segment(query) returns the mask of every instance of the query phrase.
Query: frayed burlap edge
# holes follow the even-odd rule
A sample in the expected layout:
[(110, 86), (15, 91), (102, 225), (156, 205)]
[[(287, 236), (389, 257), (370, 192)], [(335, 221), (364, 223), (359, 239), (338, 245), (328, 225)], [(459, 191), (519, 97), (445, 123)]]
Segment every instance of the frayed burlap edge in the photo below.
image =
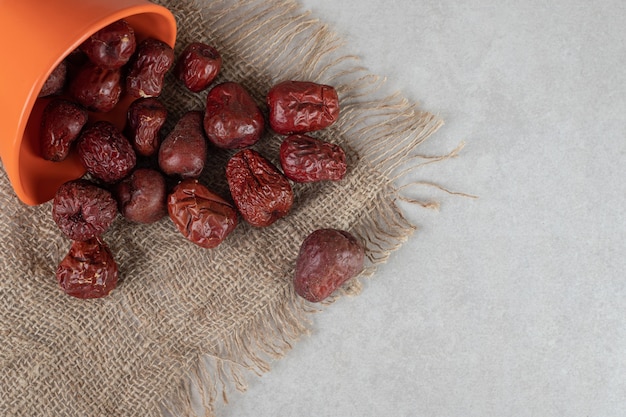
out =
[[(413, 185), (435, 186), (448, 193), (457, 194), (438, 185), (426, 182), (414, 182), (398, 186), (398, 182), (420, 166), (458, 156), (463, 144), (445, 155), (424, 155), (417, 149), (444, 124), (440, 118), (422, 110), (399, 93), (385, 94), (384, 79), (369, 73), (356, 56), (345, 53), (345, 43), (324, 24), (290, 0), (267, 1), (231, 1), (209, 2), (196, 1), (182, 5), (159, 1), (174, 12), (182, 29), (179, 44), (202, 38), (215, 44), (224, 54), (225, 72), (244, 73), (241, 81), (257, 97), (262, 97), (264, 91), (255, 91), (254, 85), (269, 85), (285, 79), (303, 79), (327, 83), (336, 87), (340, 96), (342, 112), (340, 119), (326, 134), (328, 141), (340, 134), (353, 161), (364, 164), (388, 178), (387, 185), (364, 208), (359, 224), (350, 229), (366, 244), (368, 264), (362, 276), (371, 276), (379, 265), (387, 261), (391, 253), (402, 245), (417, 229), (403, 214), (397, 202), (401, 200), (429, 208), (439, 208), (439, 202), (414, 199), (403, 196), (403, 189)], [(247, 324), (224, 335), (220, 343), (192, 360), (188, 378), (180, 383), (163, 403), (163, 413), (178, 416), (213, 415), (216, 402), (227, 402), (227, 393), (233, 389), (245, 391), (248, 374), (260, 375), (269, 371), (271, 362), (284, 356), (298, 339), (309, 330), (310, 314), (321, 310), (324, 306), (314, 306), (289, 293), (277, 304), (267, 305), (265, 311), (250, 318)], [(359, 293), (360, 281), (355, 278), (326, 302), (331, 303), (343, 295)], [(246, 84), (245, 73), (256, 74), (254, 81)], [(192, 26), (201, 30), (188, 31), (184, 28)], [(189, 12), (195, 8), (199, 13)]]

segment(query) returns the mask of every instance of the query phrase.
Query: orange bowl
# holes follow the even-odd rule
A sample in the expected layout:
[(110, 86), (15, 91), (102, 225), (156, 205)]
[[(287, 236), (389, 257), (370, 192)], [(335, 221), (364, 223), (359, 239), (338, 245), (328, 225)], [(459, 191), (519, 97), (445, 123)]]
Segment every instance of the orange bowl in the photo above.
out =
[[(0, 48), (5, 58), (0, 67), (0, 157), (16, 195), (25, 203), (31, 205), (41, 204), (53, 198), (59, 186), (69, 180), (79, 178), (86, 171), (74, 153), (62, 162), (49, 162), (41, 157), (39, 148), (39, 133), (43, 109), (49, 99), (37, 99), (38, 94), (51, 72), (88, 37), (109, 24), (124, 18), (134, 29), (138, 42), (147, 37), (157, 38), (173, 47), (176, 39), (176, 24), (174, 16), (168, 9), (145, 0), (3, 0), (0, 18)], [(122, 129), (128, 106), (132, 100), (127, 98), (121, 100), (114, 110), (104, 116)]]

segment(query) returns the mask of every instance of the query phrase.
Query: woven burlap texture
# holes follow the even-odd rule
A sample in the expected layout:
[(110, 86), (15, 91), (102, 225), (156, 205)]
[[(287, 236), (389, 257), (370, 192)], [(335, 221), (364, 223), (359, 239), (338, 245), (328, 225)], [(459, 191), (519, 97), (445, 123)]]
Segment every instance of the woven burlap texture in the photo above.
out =
[[(51, 217), (51, 203), (29, 208), (17, 200), (3, 171), (0, 175), (0, 272), (0, 416), (143, 417), (213, 415), (215, 404), (231, 389), (244, 389), (247, 372), (266, 373), (272, 360), (279, 359), (310, 326), (307, 318), (311, 312), (325, 307), (306, 304), (294, 294), (291, 282), (297, 252), (302, 239), (315, 228), (332, 227), (349, 230), (363, 242), (367, 250), (367, 276), (415, 231), (396, 204), (400, 196), (393, 181), (415, 167), (441, 158), (420, 155), (418, 147), (442, 124), (440, 120), (397, 94), (381, 94), (381, 81), (361, 67), (357, 58), (346, 53), (347, 48), (328, 28), (290, 0), (159, 1), (175, 14), (178, 25), (177, 55), (190, 41), (202, 41), (217, 47), (225, 60), (219, 80), (243, 83), (264, 110), (264, 96), (274, 83), (288, 79), (310, 80), (335, 85), (340, 96), (342, 113), (336, 125), (314, 136), (340, 144), (347, 150), (349, 169), (344, 181), (314, 184), (294, 184), (295, 204), (289, 216), (266, 228), (254, 228), (242, 222), (221, 246), (207, 251), (184, 240), (167, 217), (153, 225), (132, 224), (119, 216), (103, 237), (116, 257), (122, 276), (117, 289), (104, 299), (84, 301), (64, 295), (57, 286), (54, 270), (69, 248), (69, 241), (63, 237)], [(170, 110), (168, 129), (184, 111), (202, 110), (206, 93), (191, 94), (171, 77), (162, 98)], [(230, 153), (213, 151), (201, 181), (225, 197), (229, 196), (222, 169)], [(281, 138), (268, 132), (255, 148), (276, 163)], [(346, 285), (336, 296), (359, 290), (357, 278)]]

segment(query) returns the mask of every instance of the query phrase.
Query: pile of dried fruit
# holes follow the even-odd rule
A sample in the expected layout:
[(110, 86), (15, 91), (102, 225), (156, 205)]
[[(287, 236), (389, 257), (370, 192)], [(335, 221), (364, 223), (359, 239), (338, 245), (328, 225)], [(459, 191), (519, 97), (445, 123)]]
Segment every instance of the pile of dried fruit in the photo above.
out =
[[(339, 116), (339, 100), (334, 87), (305, 81), (286, 81), (272, 87), (267, 93), (268, 127), (284, 137), (279, 156), (282, 172), (261, 154), (250, 147), (260, 140), (266, 128), (266, 121), (261, 110), (242, 85), (230, 81), (210, 87), (220, 71), (222, 60), (218, 50), (198, 42), (187, 45), (175, 63), (174, 50), (168, 45), (151, 37), (137, 44), (132, 27), (122, 19), (93, 34), (53, 72), (39, 95), (52, 97), (44, 110), (41, 125), (41, 153), (44, 158), (61, 162), (74, 147), (90, 176), (68, 182), (60, 187), (53, 201), (52, 216), (60, 229), (72, 242), (70, 250), (58, 267), (56, 275), (61, 287), (67, 294), (81, 298), (96, 298), (108, 295), (117, 285), (118, 267), (102, 236), (119, 213), (132, 222), (152, 223), (168, 216), (179, 231), (190, 241), (204, 248), (216, 248), (236, 228), (239, 215), (253, 227), (267, 227), (290, 212), (294, 198), (291, 182), (338, 181), (346, 174), (346, 155), (340, 146), (319, 140), (307, 134), (331, 126)], [(303, 242), (296, 263), (294, 287), (299, 295), (310, 301), (320, 302), (347, 280), (360, 273), (364, 262), (364, 249), (348, 231), (321, 229), (313, 232)], [(182, 116), (164, 139), (160, 134), (169, 113), (159, 100), (166, 73), (171, 69), (184, 86), (196, 94), (208, 89), (205, 111), (189, 111)], [(204, 168), (209, 146), (237, 151), (226, 163), (225, 174), (233, 204), (209, 189), (198, 180)], [(128, 109), (126, 126), (122, 131), (110, 122), (90, 120), (90, 112), (105, 113), (114, 109), (123, 95), (130, 95), (134, 100)], [(177, 184), (169, 189), (166, 178), (176, 179)], [(153, 166), (137, 163), (142, 159), (154, 161)]]

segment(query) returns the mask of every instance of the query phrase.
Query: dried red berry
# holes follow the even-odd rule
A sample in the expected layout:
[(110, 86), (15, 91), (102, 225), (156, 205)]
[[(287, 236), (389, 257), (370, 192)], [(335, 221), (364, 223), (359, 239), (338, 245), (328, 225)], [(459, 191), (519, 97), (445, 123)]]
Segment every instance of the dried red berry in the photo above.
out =
[(139, 223), (152, 223), (157, 221), (164, 217), (167, 213), (167, 201), (166, 183), (162, 174), (158, 171), (147, 168), (141, 168), (136, 170), (129, 176), (124, 179), (115, 186), (113, 191), (118, 204), (119, 211), (126, 218), (131, 221)]
[(172, 65), (174, 61), (174, 53), (172, 48), (162, 41), (152, 38), (147, 38), (138, 45), (135, 56), (132, 58), (129, 64), (129, 70), (126, 82), (127, 93), (135, 97), (156, 97), (160, 95), (164, 84), (164, 79), (165, 75)]
[(282, 135), (304, 133), (322, 129), (331, 125), (338, 119), (339, 113), (338, 95), (335, 89), (331, 86), (302, 81), (286, 81), (276, 85), (269, 90), (267, 97), (267, 103), (269, 110), (269, 120), (271, 128), (277, 133)]
[(298, 295), (312, 302), (320, 302), (329, 296), (346, 281), (358, 275), (363, 269), (365, 255), (363, 248), (356, 238), (346, 231), (334, 229), (320, 229), (311, 233), (302, 243), (297, 259), (294, 280), (294, 289)]
[(282, 143), (280, 147), (280, 161), (285, 176), (294, 181), (299, 182), (309, 182), (331, 180), (336, 181), (342, 179), (345, 174), (347, 169), (345, 152), (340, 146), (326, 142), (304, 135), (290, 135)]
[(177, 175), (183, 178), (195, 178), (199, 177), (203, 170), (207, 156), (206, 141), (202, 129), (202, 113), (198, 111), (189, 111), (182, 116), (173, 129), (164, 140), (161, 145), (159, 150), (158, 159), (159, 166), (164, 173), (168, 175)]
[(68, 72), (67, 62), (64, 60), (55, 68), (45, 81), (43, 86), (38, 95), (38, 97), (44, 97), (52, 95), (61, 93), (65, 85), (67, 77), (67, 70)]
[(158, 151), (160, 143), (159, 133), (166, 120), (168, 112), (165, 106), (156, 98), (141, 98), (134, 101), (129, 107), (127, 114), (127, 131), (128, 137), (138, 154), (144, 156), (150, 156), (154, 154)]
[(111, 225), (117, 214), (117, 204), (110, 192), (86, 180), (80, 179), (67, 182), (60, 186), (53, 199), (52, 214), (53, 219), (64, 235), (73, 240), (84, 241), (102, 235)]
[(70, 81), (69, 86), (69, 94), (82, 105), (91, 111), (102, 112), (109, 112), (118, 104), (121, 95), (122, 89), (120, 82), (121, 72), (119, 69), (104, 69), (89, 61), (81, 67)]
[(112, 69), (119, 68), (128, 62), (136, 48), (136, 41), (133, 28), (124, 20), (118, 20), (97, 31), (81, 44), (80, 48), (89, 58), (92, 62), (101, 67)]
[(83, 127), (86, 123), (88, 119), (88, 114), (86, 110), (77, 104), (67, 100), (58, 98), (50, 101), (46, 106), (43, 111), (40, 133), (40, 137), (41, 153), (43, 158), (52, 161), (62, 161), (68, 156), (71, 146), (78, 137)]
[(189, 90), (196, 93), (205, 90), (218, 75), (222, 64), (222, 59), (218, 51), (211, 46), (199, 42), (195, 42), (188, 45), (183, 51), (179, 57), (174, 70), (175, 74)]
[(68, 253), (60, 263), (56, 272), (56, 277), (61, 288), (67, 295), (83, 299), (100, 298), (106, 296), (116, 287), (118, 280), (118, 267), (108, 246), (97, 237), (86, 241), (73, 241)]
[(236, 205), (243, 218), (253, 226), (261, 227), (268, 226), (288, 214), (293, 204), (293, 191), (286, 177), (269, 161), (257, 152), (251, 149), (243, 149), (230, 158), (226, 167), (226, 176), (231, 194)]
[(84, 129), (79, 138), (77, 144), (78, 153), (81, 160), (88, 172), (104, 182), (111, 183), (118, 181), (128, 175), (134, 167), (136, 163), (136, 156), (131, 144), (115, 126), (109, 122), (105, 121), (99, 121)]
[(226, 82), (218, 85), (211, 89), (207, 97), (204, 121), (204, 130), (209, 140), (217, 147), (231, 149), (242, 148), (253, 145), (259, 140), (264, 129), (264, 119), (260, 110), (248, 92), (239, 84), (232, 82)]
[(169, 196), (168, 201), (168, 211), (170, 217), (179, 231), (190, 241), (204, 248), (213, 248), (219, 245), (235, 228), (237, 224), (237, 214), (235, 209), (227, 202), (194, 179), (187, 179), (178, 184)]

